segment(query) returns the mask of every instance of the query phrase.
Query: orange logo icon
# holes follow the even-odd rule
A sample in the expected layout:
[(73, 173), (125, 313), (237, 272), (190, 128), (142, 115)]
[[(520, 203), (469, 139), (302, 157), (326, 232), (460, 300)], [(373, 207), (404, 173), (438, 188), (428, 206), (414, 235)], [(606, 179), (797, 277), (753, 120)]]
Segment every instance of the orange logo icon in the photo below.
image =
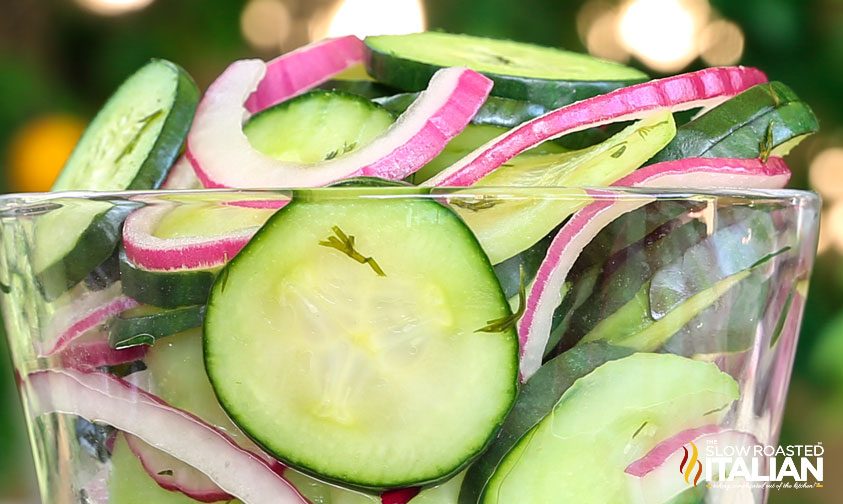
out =
[(699, 454), (698, 449), (694, 442), (690, 442), (691, 449), (689, 452), (688, 448), (683, 446), (684, 454), (679, 468), (685, 482), (690, 485), (696, 486), (702, 474), (702, 465), (698, 458)]

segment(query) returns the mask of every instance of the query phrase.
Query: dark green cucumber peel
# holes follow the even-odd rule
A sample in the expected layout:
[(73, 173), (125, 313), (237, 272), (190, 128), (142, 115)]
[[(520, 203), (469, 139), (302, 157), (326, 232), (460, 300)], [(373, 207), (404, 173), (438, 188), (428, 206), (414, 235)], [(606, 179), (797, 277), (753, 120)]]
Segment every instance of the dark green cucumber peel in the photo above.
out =
[(112, 348), (117, 350), (144, 345), (153, 345), (158, 339), (201, 326), (204, 319), (205, 306), (191, 306), (168, 310), (155, 309), (145, 306), (124, 312), (112, 319), (108, 324), (109, 344)]
[[(665, 218), (672, 214), (677, 217), (652, 230), (644, 239), (614, 253), (610, 252), (607, 244), (598, 244), (612, 241), (610, 234), (602, 233), (581, 257), (593, 257), (590, 271), (599, 270), (597, 281), (586, 276), (583, 282), (577, 274), (572, 276), (575, 288), (580, 281), (591, 285), (588, 300), (572, 308), (565, 298), (557, 314), (566, 322), (559, 326), (565, 333), (555, 352), (562, 351), (575, 345), (605, 319), (614, 319), (630, 333), (650, 326), (659, 314), (649, 312), (650, 281), (662, 271), (655, 293), (658, 298), (673, 299), (675, 305), (730, 275), (748, 268), (768, 254), (789, 245), (776, 239), (772, 219), (763, 211), (741, 208), (720, 212), (717, 230), (710, 236), (703, 222), (688, 219), (680, 204), (674, 208), (666, 207)], [(713, 310), (725, 310), (719, 322), (730, 325), (723, 329), (723, 337), (706, 339), (691, 329), (693, 322), (678, 331), (674, 344), (681, 342), (686, 351), (673, 348), (673, 352), (685, 355), (696, 353), (688, 345), (704, 350), (698, 345), (703, 339), (712, 344), (703, 346), (712, 351), (737, 351), (745, 348), (754, 333), (751, 328), (764, 308), (768, 283), (762, 275), (750, 275), (698, 315), (706, 331), (712, 331)], [(682, 273), (687, 254), (692, 278), (686, 278)], [(656, 308), (664, 314), (666, 301), (657, 301)], [(639, 218), (643, 209), (632, 213), (629, 218)], [(748, 234), (754, 239), (749, 243), (742, 243)], [(732, 250), (728, 257), (722, 250)], [(606, 262), (599, 262), (601, 254)], [(582, 269), (578, 262), (575, 269)], [(633, 308), (637, 299), (638, 309)]]
[(398, 181), (369, 176), (359, 176), (338, 181), (326, 186), (329, 187), (413, 187), (408, 182)]
[(126, 256), (125, 252), (120, 250), (120, 268), (123, 292), (128, 296), (142, 303), (163, 308), (174, 308), (205, 304), (217, 274), (217, 270), (196, 270), (152, 271), (143, 269), (133, 264)]
[(40, 272), (36, 274), (37, 281), (46, 300), (51, 301), (56, 299), (68, 290), (84, 280), (99, 266), (107, 261), (113, 254), (119, 241), (123, 222), (131, 209), (124, 206), (116, 205), (111, 208), (97, 215), (90, 224), (79, 237), (74, 247), (60, 259)]
[[(104, 117), (97, 116), (84, 133), (53, 187), (53, 191), (70, 190), (98, 190), (107, 191), (156, 189), (163, 183), (169, 169), (181, 153), (186, 136), (191, 126), (200, 95), (198, 87), (189, 74), (177, 64), (165, 60), (153, 59), (125, 81), (122, 87), (132, 85), (131, 79), (153, 65), (165, 66), (176, 75), (176, 85), (172, 100), (161, 108), (140, 119), (142, 126), (113, 159), (96, 159), (97, 139), (110, 127), (115, 127), (105, 115), (116, 112), (108, 106), (129, 108), (129, 104), (107, 102), (101, 111)], [(134, 149), (152, 121), (163, 121), (159, 134), (140, 165), (136, 169), (132, 180), (127, 183), (118, 183), (106, 176), (104, 182), (92, 187), (83, 182), (87, 178), (80, 172), (92, 170), (116, 169), (117, 163)], [(115, 96), (121, 92), (117, 89)]]
[(609, 311), (607, 303), (613, 302), (615, 306), (621, 306), (634, 296), (637, 288), (628, 295), (620, 295), (630, 288), (617, 291), (617, 284), (607, 291), (616, 296), (601, 296), (600, 292), (612, 283), (605, 278), (623, 266), (627, 260), (639, 261), (644, 256), (660, 257), (644, 250), (663, 239), (668, 239), (671, 233), (687, 222), (686, 214), (701, 209), (700, 203), (664, 200), (641, 208), (622, 216), (611, 223), (587, 245), (573, 266), (562, 302), (554, 313), (551, 336), (545, 352), (552, 357), (574, 346), (584, 334), (581, 325), (592, 326), (597, 322), (588, 323), (601, 313), (589, 315), (589, 310), (603, 313)]
[(459, 504), (475, 504), (479, 502), (491, 478), (504, 458), (519, 442), (525, 435), (552, 411), (562, 396), (576, 380), (588, 374), (606, 362), (622, 358), (632, 354), (633, 350), (598, 343), (576, 347), (556, 357), (545, 364), (523, 386), (513, 407), (503, 424), (499, 433), (482, 455), (468, 468), (459, 496)]
[[(482, 73), (494, 81), (493, 95), (534, 103), (553, 109), (584, 99), (647, 80), (647, 75), (622, 65), (560, 50), (513, 42), (435, 32), (414, 35), (367, 37), (365, 41), (368, 49), (367, 71), (381, 83), (410, 92), (425, 90), (433, 74), (444, 66), (464, 66)], [(439, 62), (435, 64), (425, 62), (422, 55), (403, 55), (394, 49), (396, 42), (405, 43), (412, 40), (414, 52), (423, 51)], [(448, 55), (436, 49), (437, 45), (463, 51), (461, 55)], [(523, 63), (544, 69), (542, 73), (551, 77), (534, 77), (535, 68), (524, 71)], [(595, 74), (597, 80), (584, 80)]]
[[(774, 257), (787, 253), (789, 249), (785, 248), (766, 255), (749, 267), (723, 278), (712, 285), (688, 298), (658, 320), (652, 318), (649, 298), (650, 282), (646, 283), (632, 301), (601, 321), (580, 343), (603, 341), (645, 352), (661, 350), (678, 355), (687, 355), (745, 351), (750, 347), (755, 336), (754, 326), (757, 322), (757, 313), (766, 303), (766, 286), (761, 282), (754, 282), (756, 274), (762, 271)], [(750, 324), (739, 324), (740, 329), (735, 331), (730, 327), (733, 317), (749, 319)], [(751, 297), (757, 300), (750, 306), (741, 306), (741, 301)], [(740, 290), (748, 285), (750, 292)], [(757, 292), (762, 287), (765, 292)]]
[(84, 279), (85, 286), (88, 290), (95, 291), (101, 291), (120, 279), (119, 264), (119, 257), (115, 250), (106, 260), (92, 270)]
[(695, 157), (712, 158), (716, 157), (749, 159), (761, 157), (765, 159), (779, 148), (787, 150), (804, 137), (818, 131), (818, 122), (810, 107), (789, 88), (778, 81), (755, 86), (728, 100), (699, 117), (678, 128), (676, 136), (669, 145), (652, 159), (651, 163)]

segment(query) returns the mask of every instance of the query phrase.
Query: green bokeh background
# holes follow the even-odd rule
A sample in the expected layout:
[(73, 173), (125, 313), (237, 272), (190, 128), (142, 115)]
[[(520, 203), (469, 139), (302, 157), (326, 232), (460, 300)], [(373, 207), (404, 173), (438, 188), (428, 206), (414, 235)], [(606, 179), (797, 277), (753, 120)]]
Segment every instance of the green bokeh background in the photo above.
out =
[[(191, 72), (202, 87), (207, 85), (233, 58), (273, 56), (248, 48), (239, 29), (244, 0), (158, 0), (143, 11), (115, 18), (92, 15), (72, 0), (1, 0), (0, 5), (0, 165), (5, 165), (5, 153), (15, 131), (42, 114), (65, 112), (87, 119), (125, 76), (153, 56), (175, 60)], [(794, 173), (793, 187), (808, 187), (807, 171), (811, 159), (823, 148), (843, 144), (843, 0), (711, 0), (711, 4), (723, 16), (739, 24), (746, 36), (746, 47), (741, 63), (762, 67), (772, 79), (784, 81), (814, 108), (821, 121), (822, 133), (799, 147), (790, 160)], [(820, 255), (811, 288), (783, 434), (783, 442), (823, 443), (825, 449), (825, 489), (773, 494), (771, 504), (843, 503), (843, 260), (832, 250)], [(576, 29), (576, 15), (583, 3), (578, 0), (425, 0), (430, 28), (515, 39), (581, 51), (585, 50)], [(37, 502), (23, 429), (8, 358), (4, 349), (0, 358), (0, 447), (0, 499), (26, 503)], [(335, 0), (286, 0), (294, 19), (288, 48), (307, 41), (306, 20), (335, 8)], [(4, 174), (0, 172), (0, 191), (9, 190)], [(695, 61), (687, 69), (701, 68), (703, 62)]]

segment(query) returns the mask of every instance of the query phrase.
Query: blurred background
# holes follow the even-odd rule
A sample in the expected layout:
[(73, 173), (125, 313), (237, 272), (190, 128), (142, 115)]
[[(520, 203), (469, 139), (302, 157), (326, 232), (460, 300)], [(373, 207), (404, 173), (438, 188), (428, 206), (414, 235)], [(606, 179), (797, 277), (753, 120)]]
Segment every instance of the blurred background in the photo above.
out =
[[(759, 66), (774, 80), (784, 81), (815, 108), (823, 129), (790, 156), (794, 187), (814, 189), (825, 198), (820, 250), (802, 333), (782, 441), (825, 445), (825, 489), (774, 493), (771, 504), (843, 503), (843, 152), (843, 0), (346, 0), (0, 0), (0, 191), (47, 191), (84, 127), (102, 102), (125, 77), (153, 56), (180, 62), (203, 88), (235, 58), (270, 57), (328, 35), (414, 32), (426, 28), (514, 39), (590, 53), (635, 65), (654, 76), (708, 66), (740, 64)], [(0, 366), (0, 502), (37, 503), (35, 484), (8, 357), (3, 349)]]

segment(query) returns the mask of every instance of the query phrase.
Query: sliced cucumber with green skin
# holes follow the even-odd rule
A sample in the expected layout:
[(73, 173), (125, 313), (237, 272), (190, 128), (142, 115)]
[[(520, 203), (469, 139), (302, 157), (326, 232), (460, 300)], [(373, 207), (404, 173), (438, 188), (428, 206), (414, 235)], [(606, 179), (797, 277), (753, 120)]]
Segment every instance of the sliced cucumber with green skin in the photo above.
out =
[(550, 108), (556, 108), (619, 88), (647, 80), (647, 76), (639, 71), (620, 64), (557, 49), (516, 42), (437, 32), (425, 32), (416, 34), (367, 37), (365, 43), (368, 49), (367, 70), (376, 80), (390, 86), (409, 91), (420, 91), (425, 89), (432, 75), (439, 69), (445, 67), (466, 67), (484, 74), (495, 82), (492, 95), (541, 104)]
[[(512, 128), (522, 123), (540, 116), (550, 111), (547, 107), (539, 104), (510, 99), (496, 96), (489, 96), (484, 104), (477, 112), (472, 120), (472, 124), (496, 126), (508, 129)], [(418, 93), (403, 93), (374, 98), (374, 102), (379, 104), (396, 115), (403, 113), (418, 97)]]
[(390, 112), (362, 97), (347, 93), (317, 90), (302, 95), (265, 110), (251, 117), (244, 127), (244, 132), (255, 149), (278, 160), (302, 163), (317, 163), (335, 158), (354, 151), (368, 144), (389, 128), (396, 119)]
[(193, 119), (199, 97), (198, 88), (189, 75), (178, 65), (164, 60), (152, 60), (125, 81), (100, 111), (88, 127), (52, 188), (53, 191), (79, 190), (114, 191), (133, 189), (155, 189), (162, 183), (168, 170), (178, 156)]
[(221, 274), (211, 293), (205, 320), (204, 356), (208, 373), (221, 404), (240, 428), (276, 457), (303, 472), (358, 488), (382, 489), (432, 484), (459, 472), (486, 447), (513, 403), (517, 389), (518, 337), (511, 328), (498, 332), (478, 332), (493, 321), (511, 318), (511, 312), (489, 262), (470, 230), (453, 212), (431, 199), (362, 198), (362, 187), (353, 198), (325, 192), (295, 192), (293, 202), (275, 214)]
[(319, 85), (317, 89), (328, 91), (333, 91), (351, 94), (363, 97), (378, 102), (376, 99), (388, 96), (395, 95), (397, 91), (394, 89), (371, 80), (353, 80), (333, 79)]
[(167, 403), (197, 416), (207, 422), (220, 428), (241, 446), (250, 450), (254, 445), (248, 437), (234, 425), (224, 412), (215, 395), (205, 370), (202, 349), (202, 331), (198, 329), (191, 329), (162, 340), (150, 348), (145, 360), (153, 392)]
[[(489, 95), (485, 102), (472, 119), (471, 124), (481, 126), (495, 126), (506, 129), (511, 129), (527, 121), (543, 115), (552, 110), (539, 104), (527, 102)], [(621, 129), (616, 124), (600, 128), (593, 128), (554, 139), (543, 145), (550, 145), (557, 144), (567, 149), (581, 149), (595, 144), (605, 140)], [(396, 115), (403, 113), (413, 102), (417, 97), (419, 93), (405, 93), (396, 95), (380, 97), (372, 100)], [(486, 142), (476, 144), (475, 148)], [(505, 132), (499, 129), (499, 134)]]
[[(753, 273), (763, 270), (772, 258), (787, 250), (787, 245), (776, 251), (780, 244), (775, 241), (775, 229), (769, 215), (759, 211), (736, 212), (737, 223), (723, 228), (685, 250), (675, 249), (664, 255), (672, 258), (673, 262), (659, 267), (650, 278), (643, 278), (639, 289), (629, 301), (607, 316), (603, 315), (581, 341), (586, 342), (599, 340), (644, 351), (656, 351), (697, 318), (702, 322), (703, 331), (689, 331), (673, 351), (685, 346), (684, 354), (690, 355), (706, 349), (705, 353), (739, 351), (748, 348), (755, 335), (756, 312), (763, 309), (766, 303), (766, 288), (759, 293), (759, 281), (763, 287), (763, 278), (753, 281)], [(745, 305), (736, 316), (749, 321), (749, 326), (729, 327), (731, 314), (750, 293), (755, 294), (759, 306), (753, 309)]]
[(410, 500), (408, 504), (458, 504), (460, 490), (465, 476), (465, 471), (455, 476), (442, 484), (432, 487), (423, 489), (417, 496)]
[(123, 312), (109, 322), (108, 326), (110, 346), (115, 349), (121, 349), (143, 345), (153, 345), (158, 339), (201, 326), (204, 318), (204, 306), (191, 306), (170, 310), (164, 310), (149, 306), (142, 306), (137, 308)]
[[(146, 473), (140, 461), (132, 452), (122, 434), (118, 434), (115, 441), (110, 461), (111, 469), (108, 479), (108, 504), (196, 504), (197, 501), (181, 493), (163, 489)], [(239, 504), (238, 500), (231, 501), (221, 501), (227, 504)]]
[(349, 178), (332, 184), (326, 187), (409, 187), (413, 185), (404, 181), (398, 181), (385, 179), (377, 177), (363, 176)]
[(47, 300), (54, 300), (66, 291), (83, 280), (94, 270), (112, 255), (119, 239), (121, 226), (130, 209), (107, 201), (91, 200), (68, 200), (54, 201), (59, 206), (36, 218), (34, 225), (33, 267), (43, 294)]
[[(506, 129), (498, 126), (490, 125), (481, 125), (469, 124), (460, 134), (450, 141), (444, 150), (435, 158), (426, 165), (409, 177), (409, 181), (418, 185), (434, 176), (480, 146), (504, 133)], [(529, 162), (533, 159), (528, 157), (535, 154), (562, 154), (568, 150), (554, 142), (546, 142), (540, 146), (525, 153), (513, 159), (510, 163), (515, 164), (523, 162)]]
[[(464, 478), (459, 495), (459, 504), (476, 504), (484, 493), (491, 479), (506, 456), (524, 437), (527, 433), (542, 421), (554, 408), (566, 391), (580, 378), (590, 373), (607, 362), (629, 356), (632, 350), (598, 343), (575, 348), (551, 360), (540, 368), (523, 387), (511, 412), (505, 421), (499, 434), (483, 454), (468, 470)], [(543, 470), (548, 473), (552, 473), (548, 469), (554, 466), (550, 465)]]
[(120, 269), (123, 291), (126, 295), (143, 303), (163, 308), (174, 308), (206, 304), (209, 292), (218, 272), (218, 267), (206, 269), (162, 270), (148, 270), (133, 264), (126, 256), (125, 252), (120, 250)]
[(667, 144), (675, 133), (675, 126), (669, 111), (653, 115), (628, 127), (605, 142), (586, 149), (560, 154), (527, 156), (517, 163), (508, 162), (476, 183), (467, 193), (477, 196), (474, 202), (451, 198), (451, 203), (457, 212), (475, 233), (494, 265), (502, 262), (531, 247), (572, 214), (590, 201), (583, 189), (571, 190), (571, 198), (536, 198), (533, 192), (519, 193), (513, 189), (509, 198), (484, 197), (482, 186), (501, 187), (589, 187), (609, 185), (632, 172)]
[(288, 481), (312, 504), (381, 504), (381, 500), (378, 496), (361, 493), (327, 484), (292, 469), (288, 468), (284, 470), (283, 476)]
[(773, 82), (755, 86), (728, 100), (699, 117), (680, 127), (671, 143), (651, 161), (658, 162), (694, 157), (755, 158), (773, 155), (784, 156), (802, 140), (819, 129), (818, 121), (811, 108), (798, 97), (790, 88), (779, 82)]
[(596, 504), (633, 502), (625, 468), (663, 440), (686, 429), (719, 423), (728, 408), (740, 396), (737, 382), (712, 364), (673, 355), (639, 353), (604, 364), (574, 383), (544, 418), (515, 444), (496, 468), (477, 501), (486, 504), (573, 502), (580, 504)]

